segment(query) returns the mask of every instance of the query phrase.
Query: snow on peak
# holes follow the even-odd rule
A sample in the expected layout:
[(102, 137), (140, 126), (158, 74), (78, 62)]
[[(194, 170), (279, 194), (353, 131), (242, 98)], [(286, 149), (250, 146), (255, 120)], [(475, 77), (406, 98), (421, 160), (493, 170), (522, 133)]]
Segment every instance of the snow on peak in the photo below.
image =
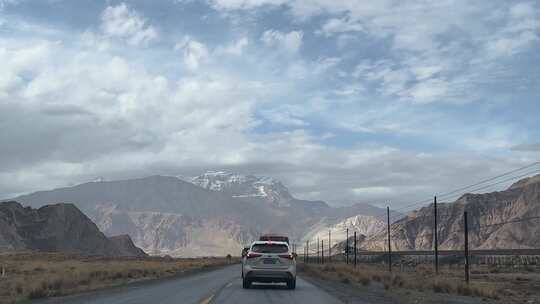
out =
[(207, 172), (199, 176), (193, 178), (191, 182), (199, 186), (209, 190), (225, 192), (234, 197), (258, 197), (263, 198), (272, 203), (276, 203), (279, 205), (288, 204), (288, 201), (292, 199), (287, 188), (280, 182), (272, 178), (266, 177), (259, 177), (252, 175), (244, 175), (220, 171), (207, 171)]

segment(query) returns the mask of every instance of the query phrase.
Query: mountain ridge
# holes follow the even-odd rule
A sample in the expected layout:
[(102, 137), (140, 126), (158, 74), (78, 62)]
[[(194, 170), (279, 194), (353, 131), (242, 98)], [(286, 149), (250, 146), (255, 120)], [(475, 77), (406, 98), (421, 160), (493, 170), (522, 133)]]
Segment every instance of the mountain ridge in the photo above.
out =
[[(453, 202), (438, 204), (439, 223), (438, 228), (439, 250), (449, 249), (462, 250), (464, 241), (463, 230), (463, 217), (464, 211), (468, 211), (469, 223), (469, 240), (471, 249), (507, 249), (536, 248), (540, 247), (540, 225), (533, 224), (539, 222), (519, 222), (523, 218), (540, 216), (540, 175), (522, 179), (511, 185), (506, 190), (480, 194), (466, 193)], [(434, 228), (433, 203), (412, 212), (391, 225), (391, 238), (392, 248), (396, 250), (433, 250)], [(360, 244), (360, 248), (368, 250), (386, 250), (387, 234), (383, 232), (368, 238)], [(500, 225), (498, 224), (512, 221), (518, 222)]]
[[(36, 192), (15, 198), (25, 204), (36, 207), (47, 203), (64, 202), (73, 202), (97, 224), (106, 235), (128, 234), (132, 237), (135, 244), (151, 254), (168, 254), (176, 256), (219, 255), (233, 254), (262, 233), (285, 233), (291, 236), (291, 240), (300, 240), (308, 228), (325, 216), (337, 222), (356, 210), (372, 210), (359, 205), (335, 208), (321, 201), (309, 201), (296, 199), (281, 182), (268, 178), (218, 172), (213, 174), (221, 179), (220, 183), (234, 181), (230, 187), (210, 187), (208, 182), (204, 188), (176, 177), (155, 175), (143, 178), (114, 181), (96, 181), (84, 183), (76, 186)], [(266, 195), (260, 195), (261, 185)]]

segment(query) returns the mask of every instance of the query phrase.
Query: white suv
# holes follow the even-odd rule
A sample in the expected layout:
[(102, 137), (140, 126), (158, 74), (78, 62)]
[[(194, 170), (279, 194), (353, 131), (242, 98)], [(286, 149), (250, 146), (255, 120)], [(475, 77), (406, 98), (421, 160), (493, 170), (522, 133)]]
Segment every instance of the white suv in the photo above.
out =
[(296, 285), (296, 261), (295, 256), (286, 242), (260, 241), (256, 241), (251, 246), (249, 251), (244, 259), (243, 272), (243, 288), (249, 288), (252, 282), (263, 282), (267, 283), (278, 282), (286, 282), (288, 289), (295, 289)]

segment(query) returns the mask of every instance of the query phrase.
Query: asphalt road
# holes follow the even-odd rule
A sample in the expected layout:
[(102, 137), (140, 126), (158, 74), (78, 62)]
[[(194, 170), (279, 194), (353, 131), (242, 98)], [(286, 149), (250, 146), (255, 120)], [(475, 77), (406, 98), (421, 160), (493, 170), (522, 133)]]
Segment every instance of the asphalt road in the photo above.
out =
[(282, 304), (291, 303), (329, 304), (341, 303), (338, 299), (315, 286), (298, 277), (296, 289), (292, 290), (287, 289), (284, 284), (253, 284), (251, 289), (242, 289), (239, 264), (221, 269), (155, 283), (141, 284), (81, 295), (49, 299), (38, 303), (57, 304), (55, 303), (74, 304), (177, 304), (241, 303), (277, 303)]

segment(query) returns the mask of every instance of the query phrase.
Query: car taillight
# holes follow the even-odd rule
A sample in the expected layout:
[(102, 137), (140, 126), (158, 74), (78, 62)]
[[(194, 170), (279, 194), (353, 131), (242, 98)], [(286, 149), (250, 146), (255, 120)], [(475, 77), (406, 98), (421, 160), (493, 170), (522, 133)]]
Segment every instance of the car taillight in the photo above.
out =
[(254, 258), (262, 256), (262, 254), (254, 253), (248, 253), (247, 255), (247, 259)]
[(291, 254), (286, 254), (288, 255), (279, 255), (280, 258), (283, 258), (293, 260), (294, 258), (295, 257)]

